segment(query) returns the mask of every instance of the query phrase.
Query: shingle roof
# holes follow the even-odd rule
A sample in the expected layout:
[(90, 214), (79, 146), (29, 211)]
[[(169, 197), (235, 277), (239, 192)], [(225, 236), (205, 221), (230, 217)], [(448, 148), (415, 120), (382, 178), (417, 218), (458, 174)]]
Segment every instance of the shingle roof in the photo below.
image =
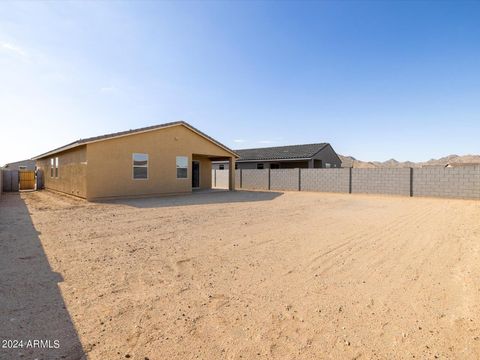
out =
[(305, 159), (312, 158), (317, 153), (325, 147), (329, 145), (328, 143), (317, 143), (315, 144), (308, 144), (284, 146), (263, 148), (236, 150), (235, 151), (240, 157), (236, 162), (258, 160), (271, 160), (294, 159)]
[(125, 131), (107, 134), (78, 140), (68, 144), (32, 158), (33, 159), (39, 159), (50, 155), (56, 153), (73, 148), (86, 144), (93, 142), (105, 140), (112, 138), (150, 131), (173, 126), (182, 125), (190, 129), (211, 141), (217, 145), (232, 153), (232, 154), (236, 154), (235, 152), (226, 146), (209, 136), (184, 121), (177, 121), (157, 125), (134, 129), (132, 129)]

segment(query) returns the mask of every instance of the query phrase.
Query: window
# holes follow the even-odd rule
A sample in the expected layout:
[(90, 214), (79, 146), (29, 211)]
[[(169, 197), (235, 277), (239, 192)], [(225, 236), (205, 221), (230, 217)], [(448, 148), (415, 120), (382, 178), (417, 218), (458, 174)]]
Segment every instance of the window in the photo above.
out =
[(52, 177), (53, 179), (54, 175), (54, 160), (52, 157), (50, 160), (50, 177)]
[(235, 163), (235, 169), (238, 169), (238, 163)]
[(226, 167), (222, 164), (220, 165), (219, 166), (219, 170), (224, 170), (225, 168)]
[(148, 179), (148, 154), (137, 153), (133, 153), (132, 157), (133, 163), (133, 179)]
[(325, 167), (327, 168), (331, 168), (331, 164), (329, 163), (325, 163)]
[(58, 169), (59, 165), (59, 159), (57, 156), (55, 159), (55, 177), (59, 178), (58, 177), (59, 173)]
[(271, 164), (270, 165), (270, 169), (280, 169), (280, 164), (273, 163)]
[(264, 164), (262, 163), (257, 163), (257, 169), (264, 169)]
[(177, 156), (176, 159), (176, 165), (177, 179), (184, 179), (188, 177), (188, 157), (186, 156)]

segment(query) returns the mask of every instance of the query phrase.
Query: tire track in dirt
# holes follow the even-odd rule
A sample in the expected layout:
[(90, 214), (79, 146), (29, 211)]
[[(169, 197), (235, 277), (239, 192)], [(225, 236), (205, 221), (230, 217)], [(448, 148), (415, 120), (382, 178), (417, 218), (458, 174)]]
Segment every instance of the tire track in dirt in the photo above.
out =
[[(390, 247), (391, 240), (398, 236), (399, 231), (405, 228), (406, 224), (411, 223), (414, 219), (414, 225), (421, 223), (426, 218), (431, 215), (428, 213), (424, 213), (419, 216), (417, 213), (412, 213), (408, 212), (400, 217), (390, 221), (386, 226), (382, 226), (379, 231), (371, 229), (359, 231), (355, 230), (348, 236), (346, 242), (327, 251), (319, 256), (314, 258), (310, 263), (310, 268), (314, 271), (318, 272), (318, 275), (323, 275), (336, 266), (348, 257), (350, 253), (355, 253), (355, 258), (365, 259), (370, 258), (366, 255), (373, 252), (383, 252), (386, 248)], [(318, 265), (316, 264), (320, 259), (326, 255), (330, 255), (327, 260)]]

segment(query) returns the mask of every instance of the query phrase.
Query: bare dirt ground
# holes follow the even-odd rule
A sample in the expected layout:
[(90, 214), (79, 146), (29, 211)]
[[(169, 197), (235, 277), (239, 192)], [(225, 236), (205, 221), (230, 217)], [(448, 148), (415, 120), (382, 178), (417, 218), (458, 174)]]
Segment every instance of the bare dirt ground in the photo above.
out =
[(93, 359), (358, 359), (476, 359), (480, 357), (480, 202), (476, 201), (311, 193), (278, 193), (237, 191), (166, 198), (127, 200), (97, 204), (46, 192), (7, 195), (0, 203), (0, 303), (0, 338), (31, 336), (61, 340), (60, 350), (0, 350), (0, 359), (40, 353), (40, 358)]

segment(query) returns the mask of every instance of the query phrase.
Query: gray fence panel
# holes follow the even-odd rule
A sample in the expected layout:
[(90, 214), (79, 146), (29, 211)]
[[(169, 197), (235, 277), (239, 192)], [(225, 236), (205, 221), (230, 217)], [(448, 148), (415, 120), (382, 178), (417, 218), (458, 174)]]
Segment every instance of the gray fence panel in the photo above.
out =
[(10, 192), (11, 190), (11, 178), (10, 171), (8, 170), (3, 170), (1, 171), (2, 179), (2, 188), (4, 192)]
[(413, 176), (413, 196), (423, 196), (444, 197), (459, 198), (480, 199), (480, 166), (464, 166), (466, 167), (446, 168), (428, 168), (414, 169)]
[(239, 168), (238, 170), (237, 168), (235, 171), (235, 188), (238, 189), (241, 187), (240, 172)]
[(270, 186), (271, 190), (299, 190), (299, 169), (270, 169)]
[(13, 170), (3, 169), (1, 170), (2, 182), (2, 188), (4, 192), (18, 192), (19, 190), (19, 179), (18, 170)]
[(410, 168), (388, 168), (366, 169), (354, 169), (352, 171), (352, 193), (359, 193), (391, 194), (410, 196)]
[(44, 174), (43, 170), (38, 169), (36, 173), (36, 188), (39, 189), (43, 189), (44, 187)]
[[(216, 169), (212, 170), (212, 177), (213, 187), (223, 189), (228, 189), (229, 187), (229, 170), (214, 170)], [(216, 180), (216, 185), (215, 182), (215, 178)]]
[(263, 190), (268, 190), (268, 183), (269, 185), (268, 176), (268, 169), (263, 169), (259, 170), (253, 169), (252, 170), (248, 169), (242, 169), (242, 189)]
[(18, 171), (10, 171), (11, 173), (11, 191), (14, 192), (18, 192), (19, 190), (19, 175)]
[(348, 193), (349, 191), (350, 173), (350, 169), (346, 168), (324, 168), (320, 169), (301, 169), (301, 191), (333, 192)]
[[(455, 168), (395, 168), (360, 169), (301, 169), (300, 176), (301, 191), (317, 191), (349, 193), (354, 193), (391, 194), (409, 196), (432, 196), (457, 198), (480, 199), (480, 166), (467, 166)], [(241, 181), (243, 189), (258, 189), (265, 190), (269, 189), (269, 183), (271, 190), (299, 190), (299, 169), (270, 169), (270, 183), (269, 180), (269, 169), (255, 170), (246, 170), (241, 170)], [(237, 187), (240, 187), (240, 171), (237, 171)]]
[(2, 175), (3, 191), (6, 192), (11, 192), (12, 190), (12, 171), (8, 170), (3, 170), (1, 171)]

